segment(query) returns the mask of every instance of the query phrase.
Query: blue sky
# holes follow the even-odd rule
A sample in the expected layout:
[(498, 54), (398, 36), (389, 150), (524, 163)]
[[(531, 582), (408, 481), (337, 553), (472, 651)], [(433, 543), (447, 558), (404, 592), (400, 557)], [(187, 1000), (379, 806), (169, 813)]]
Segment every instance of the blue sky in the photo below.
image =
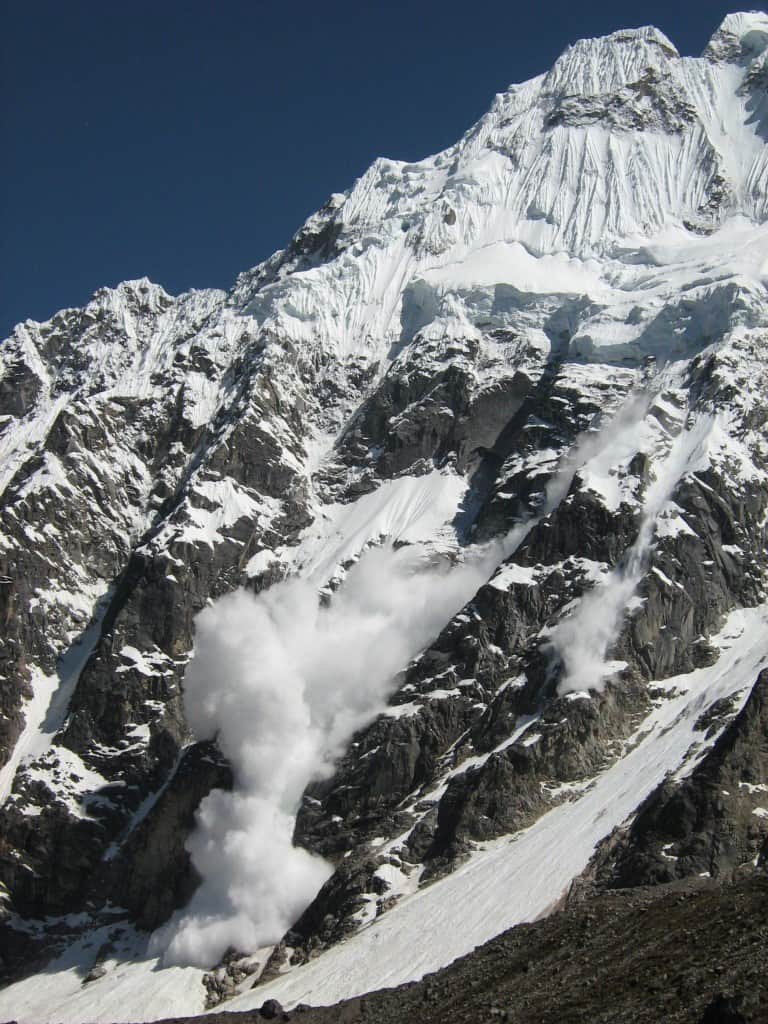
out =
[(0, 337), (22, 318), (46, 319), (63, 306), (82, 305), (97, 287), (146, 274), (175, 294), (190, 287), (229, 287), (236, 275), (279, 248), (331, 192), (345, 190), (377, 155), (414, 160), (452, 144), (486, 109), (497, 91), (547, 69), (570, 41), (650, 22), (664, 30), (683, 53), (698, 54), (730, 5), (700, 0), (676, 4), (653, 2), (516, 4), (513, 0), (428, 0), (367, 5), (347, 0), (284, 3), (237, 0), (0, 0), (0, 112), (4, 154), (1, 167)]

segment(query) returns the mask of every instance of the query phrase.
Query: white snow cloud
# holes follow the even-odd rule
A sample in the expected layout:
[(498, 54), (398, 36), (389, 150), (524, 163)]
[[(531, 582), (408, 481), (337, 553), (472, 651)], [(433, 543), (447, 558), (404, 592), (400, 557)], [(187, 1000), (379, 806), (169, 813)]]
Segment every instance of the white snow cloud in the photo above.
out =
[(609, 467), (636, 452), (638, 427), (645, 417), (652, 400), (651, 393), (646, 389), (632, 394), (623, 402), (615, 413), (595, 427), (580, 434), (546, 487), (543, 514), (548, 514), (555, 509), (566, 496), (576, 473), (589, 474), (591, 484), (596, 476), (600, 480), (607, 475)]
[(231, 946), (248, 951), (277, 942), (314, 897), (333, 869), (322, 859), (292, 845), (295, 814), (307, 783), (328, 775), (354, 732), (372, 720), (385, 706), (398, 672), (426, 645), (487, 578), (501, 556), (498, 546), (477, 551), (456, 567), (428, 556), (423, 549), (385, 547), (365, 552), (326, 608), (320, 605), (316, 588), (302, 579), (289, 579), (256, 596), (242, 590), (224, 597), (197, 616), (195, 654), (185, 677), (185, 705), (190, 724), (199, 738), (215, 738), (234, 768), (235, 786), (232, 792), (214, 791), (201, 803), (196, 829), (187, 846), (203, 881), (189, 904), (152, 938), (154, 953), (163, 952), (163, 963), (211, 966)]

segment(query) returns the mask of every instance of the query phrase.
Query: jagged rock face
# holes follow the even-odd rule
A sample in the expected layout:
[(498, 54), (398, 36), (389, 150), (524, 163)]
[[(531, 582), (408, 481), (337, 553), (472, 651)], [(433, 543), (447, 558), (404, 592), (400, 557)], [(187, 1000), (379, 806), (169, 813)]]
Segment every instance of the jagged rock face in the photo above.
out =
[(194, 814), (202, 799), (212, 788), (229, 788), (231, 784), (231, 771), (212, 744), (198, 743), (184, 749), (179, 757), (179, 761), (166, 786), (141, 821), (134, 824), (124, 842), (116, 844), (115, 868), (104, 872), (108, 897), (117, 905), (126, 907), (141, 928), (151, 930), (164, 922), (177, 907), (184, 904), (196, 887), (199, 880), (184, 844), (193, 824)]
[(669, 779), (647, 799), (626, 831), (610, 838), (596, 857), (593, 874), (598, 885), (609, 887), (654, 884), (692, 876), (716, 877), (730, 876), (749, 865), (758, 867), (765, 863), (765, 795), (768, 791), (768, 674), (763, 670), (742, 709), (734, 715), (732, 702), (724, 701), (705, 712), (697, 724), (704, 737), (718, 731), (724, 721), (728, 723), (710, 752), (685, 780)]
[[(174, 299), (146, 279), (99, 291), (83, 310), (65, 310), (46, 324), (24, 323), (0, 349), (0, 615), (5, 626), (0, 652), (0, 877), (8, 896), (5, 945), (46, 928), (28, 921), (87, 910), (118, 905), (138, 928), (155, 929), (189, 898), (197, 879), (184, 845), (199, 803), (212, 788), (238, 784), (219, 754), (190, 735), (182, 688), (201, 608), (239, 586), (260, 592), (295, 574), (311, 580), (328, 602), (366, 546), (382, 542), (421, 544), (436, 558), (460, 560), (479, 543), (499, 551), (488, 580), (393, 683), (390, 705), (355, 736), (330, 777), (311, 783), (297, 812), (295, 842), (331, 860), (335, 872), (275, 952), (265, 979), (347, 938), (349, 947), (406, 916), (414, 893), (431, 909), (453, 905), (464, 868), (478, 878), (510, 835), (510, 880), (542, 860), (537, 837), (562, 820), (563, 861), (522, 892), (467, 931), (468, 948), (512, 923), (545, 912), (599, 849), (589, 877), (600, 886), (637, 884), (764, 863), (768, 818), (762, 801), (768, 497), (768, 103), (765, 96), (768, 20), (746, 15), (727, 18), (700, 59), (683, 59), (660, 32), (649, 28), (576, 43), (541, 77), (509, 89), (455, 147), (414, 165), (379, 159), (346, 194), (333, 196), (280, 253), (240, 277), (230, 292), (194, 292)], [(437, 946), (426, 971), (464, 950)], [(412, 976), (405, 961), (370, 984)], [(631, 828), (605, 839), (640, 807)], [(320, 999), (339, 996), (312, 980)]]

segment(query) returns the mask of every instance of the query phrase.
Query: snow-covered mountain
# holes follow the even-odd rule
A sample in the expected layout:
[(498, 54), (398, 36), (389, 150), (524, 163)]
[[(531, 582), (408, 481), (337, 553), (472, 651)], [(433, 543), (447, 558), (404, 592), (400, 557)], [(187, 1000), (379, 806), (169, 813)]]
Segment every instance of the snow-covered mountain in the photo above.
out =
[(98, 291), (87, 306), (19, 325), (0, 348), (0, 618), (0, 876), (3, 886), (1, 1013), (22, 1021), (149, 1020), (235, 998), (227, 1008), (258, 1006), (265, 998), (322, 1003), (423, 976), (512, 925), (547, 913), (574, 884), (616, 888), (763, 867), (768, 859), (768, 558), (768, 15), (729, 14), (699, 58), (683, 58), (660, 31), (647, 27), (575, 43), (545, 75), (508, 89), (453, 148), (415, 164), (379, 159), (346, 193), (333, 195), (280, 252), (240, 277), (232, 289), (171, 296), (145, 279)]

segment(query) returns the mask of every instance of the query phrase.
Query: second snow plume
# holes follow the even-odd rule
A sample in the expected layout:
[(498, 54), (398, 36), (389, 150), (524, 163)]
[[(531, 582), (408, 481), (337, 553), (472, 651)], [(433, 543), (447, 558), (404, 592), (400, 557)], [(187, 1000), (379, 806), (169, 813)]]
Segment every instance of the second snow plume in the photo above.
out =
[(289, 579), (256, 596), (242, 590), (224, 597), (197, 616), (195, 654), (185, 676), (185, 707), (190, 724), (199, 739), (214, 738), (232, 766), (236, 782), (232, 792), (214, 791), (202, 802), (188, 848), (202, 882), (188, 906), (152, 937), (151, 951), (163, 955), (163, 963), (206, 967), (217, 962), (229, 946), (248, 951), (277, 942), (314, 897), (333, 869), (326, 861), (292, 844), (295, 814), (307, 783), (327, 776), (352, 735), (384, 709), (396, 674), (423, 648), (487, 578), (500, 553), (489, 549), (456, 568), (430, 562), (422, 551), (387, 547), (366, 552), (326, 607), (319, 605), (317, 590), (304, 580)]
[(624, 613), (646, 569), (658, 516), (680, 480), (706, 458), (706, 443), (713, 426), (712, 417), (704, 416), (697, 420), (690, 429), (684, 429), (674, 438), (665, 457), (657, 467), (657, 476), (647, 491), (638, 535), (622, 564), (613, 569), (602, 582), (586, 593), (573, 611), (556, 625), (550, 637), (549, 647), (564, 670), (558, 685), (558, 693), (603, 689), (607, 677), (625, 664), (607, 661), (607, 654), (618, 633)]

